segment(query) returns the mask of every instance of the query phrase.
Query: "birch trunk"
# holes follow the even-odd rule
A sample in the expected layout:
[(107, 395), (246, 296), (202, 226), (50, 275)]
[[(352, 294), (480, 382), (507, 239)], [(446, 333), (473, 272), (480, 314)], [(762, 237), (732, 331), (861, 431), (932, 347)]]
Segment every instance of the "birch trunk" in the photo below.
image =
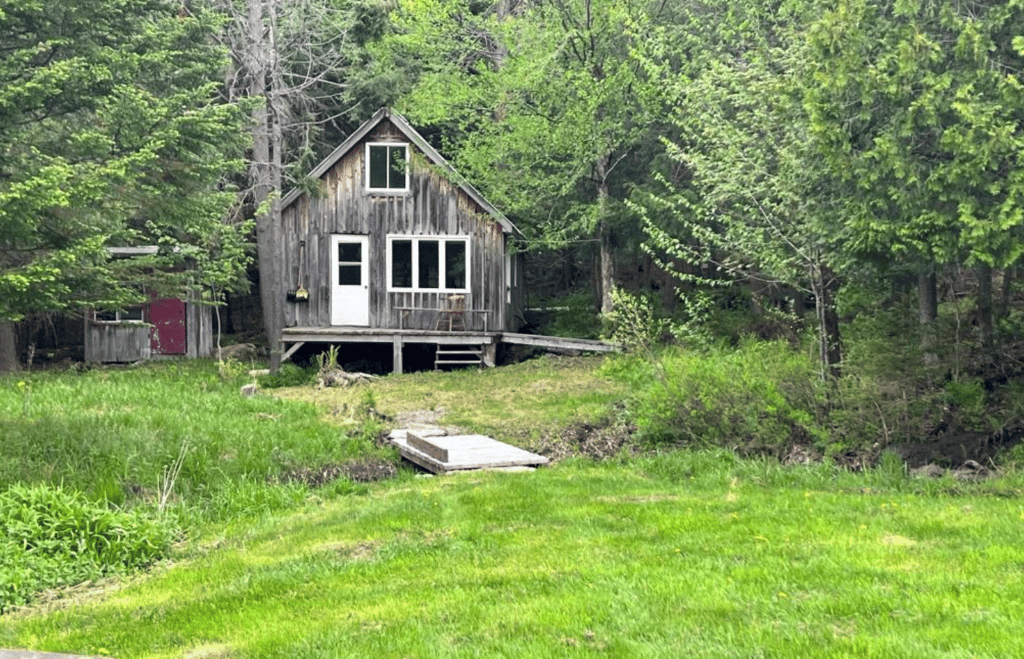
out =
[(812, 274), (812, 285), (816, 303), (816, 312), (818, 324), (819, 358), (822, 379), (838, 378), (841, 374), (842, 346), (838, 314), (835, 309), (834, 296), (837, 280), (833, 272), (825, 265), (819, 263)]

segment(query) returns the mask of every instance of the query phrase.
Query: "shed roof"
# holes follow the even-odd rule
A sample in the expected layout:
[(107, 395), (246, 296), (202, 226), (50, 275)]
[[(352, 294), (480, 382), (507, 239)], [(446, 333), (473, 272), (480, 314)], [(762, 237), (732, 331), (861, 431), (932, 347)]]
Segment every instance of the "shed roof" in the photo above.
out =
[[(328, 156), (309, 172), (309, 178), (320, 178), (383, 121), (387, 119), (436, 166), (442, 169), (454, 184), (464, 192), (501, 226), (504, 232), (523, 238), (523, 235), (511, 221), (484, 198), (482, 194), (457, 173), (454, 169), (409, 123), (403, 116), (384, 106), (355, 131)], [(281, 207), (283, 211), (305, 193), (301, 188), (295, 188), (282, 198)]]

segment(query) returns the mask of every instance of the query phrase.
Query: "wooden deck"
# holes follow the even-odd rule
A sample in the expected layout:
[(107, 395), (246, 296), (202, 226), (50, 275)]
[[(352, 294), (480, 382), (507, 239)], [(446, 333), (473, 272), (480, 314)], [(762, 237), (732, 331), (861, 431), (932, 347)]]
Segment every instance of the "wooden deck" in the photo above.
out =
[(316, 342), (335, 343), (350, 342), (369, 343), (373, 342), (392, 343), (397, 339), (405, 343), (438, 343), (452, 345), (496, 343), (503, 333), (497, 332), (428, 330), (414, 329), (376, 329), (363, 327), (331, 326), (329, 327), (288, 327), (283, 329), (282, 338), (284, 343), (307, 342)]
[(418, 343), (444, 345), (480, 346), (486, 363), (493, 365), (496, 358), (496, 346), (501, 333), (493, 332), (463, 331), (453, 332), (411, 329), (374, 329), (363, 327), (332, 326), (330, 327), (292, 327), (284, 328), (282, 334), (282, 362), (286, 361), (307, 342), (322, 343), (391, 343), (393, 347), (393, 372), (399, 374), (404, 371), (402, 348), (407, 343)]
[(436, 344), (440, 346), (480, 346), (484, 356), (484, 363), (494, 366), (497, 344), (501, 342), (542, 347), (557, 350), (608, 352), (618, 350), (617, 346), (600, 341), (502, 332), (424, 330), (420, 329), (380, 329), (363, 327), (331, 326), (327, 327), (285, 327), (282, 332), (282, 362), (287, 360), (306, 343), (389, 343), (393, 345), (394, 373), (403, 373), (402, 347), (407, 343)]
[(504, 443), (484, 435), (463, 435), (439, 436), (431, 433), (408, 430), (392, 432), (391, 440), (398, 448), (403, 457), (435, 474), (464, 470), (521, 467), (535, 467), (548, 463), (547, 458)]

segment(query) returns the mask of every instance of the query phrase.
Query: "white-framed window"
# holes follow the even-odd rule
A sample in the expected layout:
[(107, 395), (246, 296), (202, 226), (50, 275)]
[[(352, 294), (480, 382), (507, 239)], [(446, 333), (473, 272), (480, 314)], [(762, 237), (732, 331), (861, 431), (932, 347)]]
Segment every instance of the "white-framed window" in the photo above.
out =
[(470, 242), (468, 237), (440, 236), (387, 236), (387, 257), (388, 289), (401, 291), (460, 292), (468, 291), (470, 287), (470, 273), (469, 264)]
[(124, 310), (106, 311), (93, 311), (93, 322), (111, 322), (138, 321), (140, 322), (144, 320), (144, 307), (141, 305), (135, 305)]
[(370, 192), (395, 194), (408, 191), (408, 145), (403, 143), (376, 143), (372, 142), (365, 145), (365, 189)]

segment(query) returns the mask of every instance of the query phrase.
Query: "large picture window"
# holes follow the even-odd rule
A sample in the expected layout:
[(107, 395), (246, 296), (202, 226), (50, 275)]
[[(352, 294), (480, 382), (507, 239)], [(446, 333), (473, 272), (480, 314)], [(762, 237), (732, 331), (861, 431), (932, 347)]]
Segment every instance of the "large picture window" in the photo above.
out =
[(414, 237), (388, 236), (388, 267), (389, 289), (396, 290), (429, 291), (466, 291), (469, 287), (469, 260), (468, 238), (454, 237)]
[(366, 189), (371, 192), (382, 192), (393, 193), (408, 191), (408, 148), (407, 144), (385, 143), (367, 143), (366, 148)]

